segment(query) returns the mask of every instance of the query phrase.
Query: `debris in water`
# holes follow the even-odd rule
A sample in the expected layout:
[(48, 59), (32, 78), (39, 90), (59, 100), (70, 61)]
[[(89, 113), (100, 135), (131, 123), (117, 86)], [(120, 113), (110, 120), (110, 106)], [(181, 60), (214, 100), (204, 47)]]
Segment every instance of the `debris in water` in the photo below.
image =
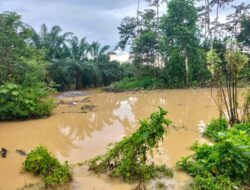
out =
[(1, 153), (2, 158), (6, 158), (7, 154), (7, 150), (8, 149), (2, 148)]
[(26, 156), (27, 154), (24, 150), (18, 149), (15, 151), (20, 154), (22, 156)]
[(83, 113), (87, 113), (94, 110), (96, 107), (95, 105), (85, 105), (81, 107), (81, 109)]
[(201, 120), (198, 125), (199, 132), (202, 134), (203, 134), (206, 128), (206, 126), (205, 122)]

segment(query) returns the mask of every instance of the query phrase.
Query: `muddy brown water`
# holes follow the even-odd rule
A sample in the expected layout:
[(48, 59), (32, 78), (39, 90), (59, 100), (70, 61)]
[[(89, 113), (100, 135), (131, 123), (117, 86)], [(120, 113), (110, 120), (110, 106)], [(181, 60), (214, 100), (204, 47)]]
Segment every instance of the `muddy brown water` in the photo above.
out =
[[(107, 93), (93, 90), (78, 96), (62, 96), (57, 97), (59, 103), (52, 116), (46, 119), (14, 122), (0, 122), (0, 148), (4, 147), (8, 149), (7, 159), (0, 158), (0, 190), (13, 190), (22, 187), (27, 184), (40, 182), (40, 178), (26, 173), (22, 173), (22, 164), (25, 157), (16, 153), (16, 149), (28, 151), (40, 144), (46, 146), (60, 161), (64, 161), (68, 160), (71, 164), (77, 163), (101, 154), (105, 153), (108, 144), (116, 142), (135, 131), (138, 126), (139, 120), (148, 116), (160, 106), (168, 110), (168, 116), (173, 122), (174, 127), (170, 127), (169, 131), (159, 148), (161, 154), (156, 154), (153, 160), (157, 163), (164, 163), (176, 171), (173, 178), (164, 180), (170, 189), (180, 190), (185, 184), (190, 181), (190, 177), (183, 172), (175, 170), (176, 163), (181, 157), (190, 155), (192, 153), (189, 148), (195, 141), (205, 141), (200, 132), (200, 127), (207, 123), (218, 114), (216, 106), (213, 101), (209, 89), (195, 89), (191, 90), (170, 90), (114, 93)], [(80, 190), (84, 189), (89, 190), (128, 190), (134, 188), (136, 184), (127, 184), (118, 179), (111, 179), (105, 175), (97, 175), (89, 171), (85, 168), (74, 168), (74, 180), (67, 189)], [(80, 107), (87, 104), (92, 104), (96, 106), (94, 109), (87, 113), (80, 113)], [(152, 181), (148, 187), (152, 189), (157, 189), (156, 181)]]

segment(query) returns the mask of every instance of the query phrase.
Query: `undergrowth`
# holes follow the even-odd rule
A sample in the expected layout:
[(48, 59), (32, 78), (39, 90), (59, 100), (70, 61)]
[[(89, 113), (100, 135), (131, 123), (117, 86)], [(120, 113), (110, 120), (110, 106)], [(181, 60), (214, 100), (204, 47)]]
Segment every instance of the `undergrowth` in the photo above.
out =
[(23, 87), (23, 86), (11, 83), (8, 83), (0, 86), (0, 120), (15, 120), (22, 119), (41, 118), (49, 116), (54, 108), (55, 104), (53, 100), (46, 97), (49, 95), (50, 90), (42, 85), (38, 85), (31, 87)]
[(97, 173), (107, 172), (113, 177), (120, 177), (126, 181), (146, 181), (151, 179), (155, 177), (160, 177), (161, 175), (168, 176), (173, 176), (173, 172), (164, 165), (160, 166), (154, 166), (154, 164), (149, 161), (149, 154), (152, 154), (153, 149), (158, 147), (158, 143), (163, 139), (166, 133), (166, 127), (171, 123), (170, 120), (165, 119), (165, 115), (168, 113), (164, 109), (160, 108), (158, 112), (152, 113), (150, 117), (141, 121), (140, 122), (140, 128), (133, 134), (129, 137), (125, 138), (108, 149), (107, 153), (101, 156), (98, 156), (93, 159), (88, 161), (87, 164), (90, 170), (92, 170)]
[(218, 136), (219, 132), (223, 132), (227, 130), (229, 125), (228, 121), (224, 118), (220, 118), (218, 119), (213, 119), (210, 123), (205, 130), (204, 135), (207, 137), (211, 138), (211, 139), (216, 141), (218, 140)]
[(60, 164), (60, 162), (50, 154), (46, 148), (42, 146), (38, 146), (28, 154), (26, 159), (23, 165), (25, 171), (31, 172), (42, 177), (45, 183), (45, 186), (48, 187), (65, 184), (66, 183), (70, 182), (72, 178), (71, 174), (71, 170), (67, 162), (63, 163), (65, 164)]
[(106, 91), (118, 92), (122, 91), (135, 90), (141, 90), (145, 89), (148, 90), (156, 88), (163, 88), (164, 84), (161, 80), (157, 80), (157, 81), (151, 77), (146, 77), (142, 78), (124, 78), (120, 81), (112, 83), (110, 86), (105, 88)]
[(202, 145), (196, 144), (191, 148), (195, 151), (194, 155), (184, 158), (176, 164), (178, 167), (188, 172), (192, 176), (194, 177), (193, 183), (191, 184), (190, 189), (195, 190), (222, 190), (245, 189), (249, 189), (250, 185), (250, 142), (249, 123), (243, 124), (238, 124), (229, 129), (225, 129), (225, 122), (221, 122), (223, 126), (218, 128), (223, 129), (215, 135), (217, 141), (214, 145), (210, 145), (204, 144)]

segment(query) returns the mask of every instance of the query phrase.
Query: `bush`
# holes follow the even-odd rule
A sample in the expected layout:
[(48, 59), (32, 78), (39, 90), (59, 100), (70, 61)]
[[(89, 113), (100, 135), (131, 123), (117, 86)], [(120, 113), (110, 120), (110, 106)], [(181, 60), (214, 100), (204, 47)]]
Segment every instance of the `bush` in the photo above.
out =
[(247, 124), (238, 124), (228, 130), (225, 130), (225, 122), (221, 122), (223, 126), (219, 128), (220, 132), (216, 134), (217, 142), (213, 145), (197, 145), (193, 146), (193, 150), (196, 151), (194, 155), (184, 158), (179, 162), (178, 161), (177, 166), (186, 171), (195, 178), (190, 189), (205, 190), (209, 190), (213, 189), (217, 190), (234, 189), (239, 189), (245, 185), (249, 187), (250, 185), (250, 136), (248, 132)]
[(143, 78), (124, 78), (120, 81), (112, 84), (108, 87), (105, 89), (108, 91), (113, 91), (117, 92), (129, 90), (135, 90), (148, 89), (159, 88), (163, 88), (164, 86), (164, 82), (161, 80), (155, 80), (151, 77), (145, 77)]
[(49, 90), (42, 85), (38, 85), (33, 87), (23, 87), (19, 85), (11, 83), (8, 83), (0, 86), (0, 120), (24, 119), (36, 118), (40, 118), (45, 117), (50, 115), (55, 105), (54, 101), (51, 99), (46, 99), (46, 97), (49, 93)]
[(60, 164), (60, 162), (49, 153), (46, 148), (42, 146), (39, 146), (33, 150), (28, 154), (26, 159), (24, 163), (24, 170), (35, 174), (40, 176), (44, 179), (46, 187), (47, 186), (53, 186), (58, 184), (61, 185), (71, 181), (71, 171), (66, 161), (64, 165)]
[[(215, 177), (208, 174), (209, 175), (205, 177), (198, 175), (194, 178), (194, 180), (190, 186), (190, 189), (195, 190), (231, 190), (236, 189), (237, 185), (238, 185), (237, 183), (233, 183), (228, 177), (222, 176)], [(217, 182), (218, 180), (219, 182), (219, 183)]]
[(148, 154), (153, 152), (151, 151), (158, 146), (159, 141), (163, 139), (166, 132), (165, 126), (169, 126), (170, 122), (163, 117), (168, 113), (166, 111), (160, 108), (159, 112), (152, 113), (150, 117), (141, 121), (140, 123), (141, 127), (133, 134), (129, 137), (124, 138), (124, 139), (117, 143), (111, 148), (110, 148), (106, 154), (97, 157), (87, 162), (89, 169), (94, 171), (98, 173), (103, 172), (110, 172), (110, 175), (114, 177), (121, 177), (127, 181), (133, 181), (137, 180), (142, 181), (148, 180), (161, 174), (169, 176), (172, 176), (172, 172), (165, 166), (161, 166), (155, 167), (148, 159)]
[(250, 123), (243, 123), (239, 124), (236, 124), (235, 123), (234, 128), (238, 130), (244, 131), (250, 135)]
[(212, 140), (217, 140), (218, 138), (218, 134), (219, 132), (223, 132), (227, 130), (229, 125), (228, 121), (224, 118), (221, 118), (217, 119), (213, 119), (210, 124), (209, 124), (205, 130), (204, 135), (208, 137), (214, 139)]

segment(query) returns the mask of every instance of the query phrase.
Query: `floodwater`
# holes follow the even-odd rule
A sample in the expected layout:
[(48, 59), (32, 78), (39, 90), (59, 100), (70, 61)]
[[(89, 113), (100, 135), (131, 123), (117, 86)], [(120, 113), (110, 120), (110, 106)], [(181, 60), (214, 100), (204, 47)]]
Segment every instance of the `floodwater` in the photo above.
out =
[[(166, 137), (159, 147), (160, 153), (155, 155), (154, 160), (157, 163), (164, 163), (175, 170), (174, 178), (164, 180), (170, 189), (180, 190), (190, 179), (187, 174), (175, 169), (175, 164), (181, 157), (190, 155), (193, 152), (188, 148), (196, 141), (205, 141), (200, 132), (201, 127), (213, 118), (217, 117), (218, 113), (216, 107), (211, 97), (210, 89), (191, 89), (187, 90), (166, 90), (134, 92), (112, 93), (101, 92), (97, 90), (93, 90), (85, 92), (76, 96), (65, 95), (61, 95), (57, 97), (59, 103), (52, 116), (46, 119), (14, 122), (0, 122), (0, 148), (4, 147), (8, 149), (7, 159), (0, 158), (0, 190), (14, 190), (28, 184), (40, 182), (40, 178), (22, 172), (22, 164), (25, 158), (17, 153), (15, 149), (21, 149), (27, 152), (38, 145), (45, 145), (60, 161), (64, 161), (68, 160), (71, 164), (74, 164), (104, 153), (108, 144), (116, 142), (135, 131), (138, 128), (139, 120), (148, 116), (160, 106), (168, 110), (167, 117), (173, 121), (172, 125), (169, 129)], [(127, 184), (118, 179), (111, 179), (104, 174), (100, 175), (95, 174), (82, 167), (74, 169), (74, 180), (67, 189), (80, 190), (84, 189), (89, 190), (129, 190), (135, 187), (137, 184)], [(91, 110), (85, 111), (88, 113), (81, 113), (81, 105), (94, 105)], [(152, 189), (156, 189), (155, 181), (150, 183), (148, 187)]]

